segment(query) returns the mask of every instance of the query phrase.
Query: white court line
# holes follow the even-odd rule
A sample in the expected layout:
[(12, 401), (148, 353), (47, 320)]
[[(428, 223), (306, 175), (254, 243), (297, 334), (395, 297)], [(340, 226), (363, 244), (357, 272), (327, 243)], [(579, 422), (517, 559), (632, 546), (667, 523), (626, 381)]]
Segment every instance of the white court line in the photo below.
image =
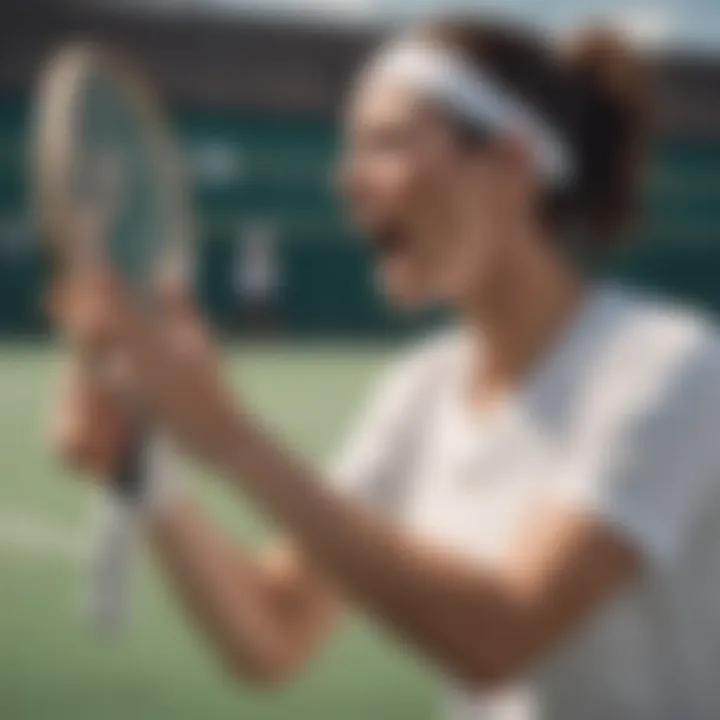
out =
[(8, 510), (7, 508), (0, 511), (0, 556), (8, 552), (26, 555), (34, 555), (47, 558), (52, 558), (74, 563), (84, 561), (87, 557), (87, 544), (68, 528), (54, 523), (47, 518), (37, 515), (32, 515), (20, 510)]

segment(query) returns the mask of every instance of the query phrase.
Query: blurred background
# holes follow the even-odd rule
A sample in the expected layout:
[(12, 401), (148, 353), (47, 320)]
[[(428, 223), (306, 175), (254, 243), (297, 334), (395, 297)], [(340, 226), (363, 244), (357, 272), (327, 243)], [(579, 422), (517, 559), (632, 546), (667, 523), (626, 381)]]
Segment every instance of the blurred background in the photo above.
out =
[[(82, 619), (82, 593), (86, 580), (85, 553), (94, 492), (63, 477), (44, 451), (43, 427), (62, 366), (62, 353), (52, 344), (41, 301), (47, 269), (28, 192), (27, 145), (32, 86), (43, 61), (63, 41), (82, 37), (105, 41), (131, 55), (161, 91), (182, 144), (192, 176), (198, 222), (198, 286), (203, 306), (228, 344), (227, 357), (239, 384), (273, 424), (307, 454), (320, 460), (331, 450), (374, 374), (410, 328), (384, 312), (375, 295), (366, 251), (353, 237), (332, 194), (332, 170), (338, 139), (337, 121), (346, 82), (363, 54), (390, 26), (432, 11), (500, 12), (559, 31), (596, 20), (610, 20), (628, 29), (651, 53), (658, 70), (659, 128), (647, 185), (646, 215), (634, 241), (610, 272), (716, 311), (720, 309), (720, 3), (716, 0), (674, 0), (636, 5), (585, 0), (508, 0), (491, 4), (470, 0), (442, 3), (425, 0), (55, 0), (1, 0), (0, 17), (0, 718), (12, 720), (146, 718), (298, 718), (359, 720), (370, 717), (420, 720), (436, 716), (434, 688), (424, 667), (360, 620), (353, 621), (306, 681), (284, 693), (266, 697), (230, 682), (201, 648), (151, 570), (141, 569), (133, 625), (117, 638), (97, 637)], [(203, 483), (206, 500), (239, 541), (260, 545), (268, 530), (252, 511), (226, 502), (221, 490)]]

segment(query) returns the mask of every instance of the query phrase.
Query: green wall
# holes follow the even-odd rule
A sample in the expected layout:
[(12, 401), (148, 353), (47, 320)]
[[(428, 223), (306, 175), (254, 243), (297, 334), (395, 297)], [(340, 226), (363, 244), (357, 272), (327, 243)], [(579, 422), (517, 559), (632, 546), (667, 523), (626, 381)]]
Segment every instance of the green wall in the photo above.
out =
[[(194, 172), (198, 226), (199, 276), (202, 300), (219, 327), (236, 326), (237, 311), (233, 302), (233, 258), (243, 222), (259, 220), (274, 223), (279, 241), (283, 280), (279, 313), (284, 331), (299, 336), (337, 336), (380, 335), (398, 331), (402, 323), (386, 315), (374, 294), (368, 256), (345, 225), (332, 191), (332, 173), (337, 141), (332, 121), (289, 118), (178, 113), (178, 129)], [(712, 140), (666, 139), (659, 147), (650, 175), (647, 202), (649, 217), (645, 230), (615, 268), (618, 274), (694, 299), (720, 311), (720, 241), (720, 139)], [(26, 112), (20, 99), (8, 99), (0, 107), (0, 333), (41, 333), (44, 327), (40, 301), (44, 267), (26, 191)]]

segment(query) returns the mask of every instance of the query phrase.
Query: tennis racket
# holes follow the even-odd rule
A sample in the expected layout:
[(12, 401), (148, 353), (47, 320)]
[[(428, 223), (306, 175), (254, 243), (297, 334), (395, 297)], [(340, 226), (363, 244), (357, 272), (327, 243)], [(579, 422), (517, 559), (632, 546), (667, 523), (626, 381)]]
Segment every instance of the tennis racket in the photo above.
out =
[[(57, 272), (86, 261), (99, 250), (111, 261), (134, 296), (151, 310), (158, 275), (169, 265), (187, 269), (190, 234), (189, 202), (177, 149), (153, 91), (140, 74), (124, 58), (93, 44), (75, 44), (64, 47), (50, 59), (40, 80), (37, 95), (33, 170), (40, 223), (57, 263)], [(143, 491), (147, 486), (155, 442), (138, 409), (134, 409), (135, 431), (109, 487), (106, 505), (100, 517), (100, 526), (93, 548), (91, 616), (104, 630), (121, 626), (128, 618), (131, 592), (130, 581), (135, 528)], [(98, 369), (103, 358), (85, 359)]]

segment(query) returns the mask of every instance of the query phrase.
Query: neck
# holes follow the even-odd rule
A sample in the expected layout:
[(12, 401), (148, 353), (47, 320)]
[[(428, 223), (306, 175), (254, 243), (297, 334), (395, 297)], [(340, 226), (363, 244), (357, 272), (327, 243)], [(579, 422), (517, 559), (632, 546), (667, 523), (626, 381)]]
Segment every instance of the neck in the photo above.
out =
[(491, 398), (519, 382), (553, 345), (579, 309), (584, 299), (585, 287), (583, 281), (571, 267), (560, 259), (544, 243), (533, 242), (510, 264), (491, 294), (491, 300), (482, 302), (482, 307), (470, 308), (466, 318), (483, 344), (483, 358), (482, 375), (475, 384), (478, 396)]

